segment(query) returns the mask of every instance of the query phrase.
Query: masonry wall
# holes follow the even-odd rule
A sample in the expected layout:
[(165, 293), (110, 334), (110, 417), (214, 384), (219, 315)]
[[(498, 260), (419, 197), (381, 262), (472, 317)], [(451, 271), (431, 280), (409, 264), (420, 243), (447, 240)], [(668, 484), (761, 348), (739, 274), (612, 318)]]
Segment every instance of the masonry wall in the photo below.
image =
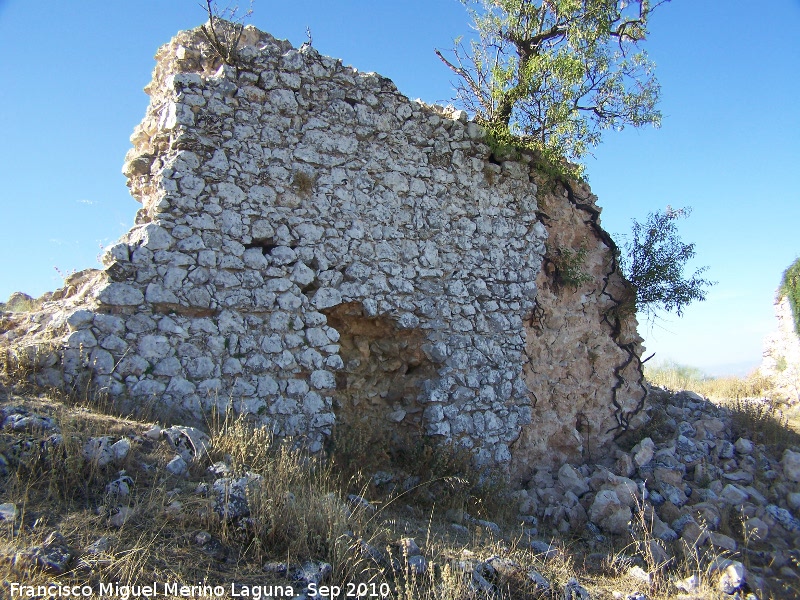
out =
[(800, 402), (800, 339), (795, 329), (794, 318), (789, 300), (777, 290), (774, 304), (776, 320), (776, 327), (764, 340), (763, 361), (759, 368), (760, 372), (766, 376), (772, 378), (776, 391), (788, 404), (795, 404)]
[[(511, 467), (514, 443), (520, 448), (514, 471), (524, 480), (530, 461), (559, 459), (548, 456), (553, 432), (577, 430), (572, 387), (543, 385), (542, 365), (559, 361), (559, 381), (583, 376), (570, 365), (584, 346), (612, 352), (601, 361), (605, 372), (587, 385), (599, 385), (590, 402), (605, 424), (641, 408), (639, 359), (634, 319), (629, 340), (620, 340), (620, 320), (604, 318), (619, 302), (607, 294), (609, 273), (618, 279), (611, 246), (588, 219), (575, 220), (579, 239), (591, 236), (589, 270), (601, 278), (568, 291), (593, 307), (561, 354), (543, 353), (532, 340), (564, 325), (532, 326), (538, 286), (556, 281), (542, 270), (549, 227), (537, 204), (537, 173), (530, 156), (502, 162), (493, 157), (479, 126), (468, 121), (466, 113), (410, 101), (387, 78), (346, 67), (306, 46), (299, 51), (261, 31), (245, 28), (236, 67), (221, 65), (198, 30), (183, 32), (159, 50), (145, 120), (135, 129), (124, 169), (132, 195), (143, 204), (132, 230), (105, 253), (103, 270), (82, 274), (34, 316), (4, 315), (4, 341), (15, 361), (35, 368), (35, 379), (42, 385), (72, 385), (85, 381), (123, 404), (155, 407), (165, 414), (195, 416), (229, 406), (281, 435), (294, 436), (318, 451), (337, 420), (363, 420), (389, 430), (403, 429), (472, 447), (477, 463)], [(615, 434), (597, 429), (592, 442), (602, 445)], [(560, 306), (557, 289), (544, 308)], [(536, 414), (551, 421), (537, 430)], [(558, 406), (570, 407), (562, 424)], [(553, 410), (541, 412), (543, 395)]]

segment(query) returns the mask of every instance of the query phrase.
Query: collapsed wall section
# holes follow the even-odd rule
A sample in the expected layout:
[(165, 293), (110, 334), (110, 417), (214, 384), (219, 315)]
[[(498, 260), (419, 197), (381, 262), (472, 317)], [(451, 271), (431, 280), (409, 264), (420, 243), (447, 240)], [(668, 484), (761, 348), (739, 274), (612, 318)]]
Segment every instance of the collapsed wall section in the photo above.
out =
[(537, 468), (556, 468), (565, 463), (601, 463), (613, 457), (614, 438), (644, 423), (646, 416), (643, 411), (645, 396), (641, 360), (642, 347), (635, 317), (635, 292), (619, 271), (616, 245), (600, 225), (600, 210), (588, 185), (560, 181), (540, 186), (538, 215), (546, 225), (549, 235), (543, 267), (538, 274), (535, 307), (525, 325), (527, 362), (522, 372), (530, 392), (532, 419), (513, 446), (511, 472), (515, 480), (526, 483)]
[[(493, 156), (481, 129), (463, 113), (408, 100), (386, 78), (347, 67), (305, 45), (301, 50), (248, 26), (242, 34), (236, 67), (221, 64), (199, 30), (183, 32), (158, 51), (146, 117), (135, 130), (124, 168), (132, 195), (142, 204), (133, 229), (105, 253), (103, 270), (84, 273), (32, 316), (3, 315), (3, 339), (14, 361), (33, 370), (40, 385), (73, 386), (87, 383), (130, 408), (144, 406), (182, 421), (229, 407), (280, 435), (296, 437), (317, 451), (337, 421), (366, 419), (383, 428), (417, 432), (473, 449), (477, 465), (500, 465), (523, 481), (535, 466), (582, 454), (580, 418), (591, 419), (590, 446), (604, 446), (613, 438), (613, 426), (641, 408), (639, 350), (633, 315), (612, 314), (626, 288), (616, 269), (613, 245), (588, 208), (576, 206), (569, 195), (550, 195), (546, 212), (537, 203), (537, 170), (530, 155), (502, 161)], [(577, 252), (585, 245), (591, 279), (575, 289), (559, 285), (541, 263), (554, 265), (552, 243)]]

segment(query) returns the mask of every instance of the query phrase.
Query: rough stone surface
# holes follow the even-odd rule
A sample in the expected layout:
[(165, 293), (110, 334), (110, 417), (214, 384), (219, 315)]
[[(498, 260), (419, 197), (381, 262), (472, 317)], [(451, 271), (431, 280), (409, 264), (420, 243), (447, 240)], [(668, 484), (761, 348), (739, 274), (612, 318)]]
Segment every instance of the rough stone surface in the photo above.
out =
[(336, 422), (362, 418), (374, 427), (419, 432), (472, 449), (477, 465), (499, 465), (521, 483), (531, 479), (533, 464), (588, 460), (637, 420), (644, 397), (631, 289), (619, 274), (613, 240), (600, 228), (596, 199), (583, 183), (546, 183), (527, 154), (508, 160), (493, 156), (478, 127), (464, 113), (409, 100), (386, 78), (347, 67), (307, 47), (301, 50), (247, 26), (236, 70), (218, 63), (199, 29), (182, 32), (158, 51), (146, 117), (135, 130), (123, 170), (132, 194), (142, 205), (133, 228), (103, 254), (103, 270), (77, 273), (34, 314), (5, 313), (0, 331), (13, 359), (39, 384), (68, 387), (89, 384), (122, 406), (151, 406), (187, 424), (205, 422), (204, 413), (230, 408), (280, 435), (294, 437), (316, 452)]
[(777, 324), (775, 330), (766, 337), (764, 341), (763, 359), (759, 369), (761, 373), (771, 378), (775, 384), (775, 391), (791, 403), (800, 403), (800, 339), (795, 329), (793, 314), (789, 300), (778, 292), (774, 304)]

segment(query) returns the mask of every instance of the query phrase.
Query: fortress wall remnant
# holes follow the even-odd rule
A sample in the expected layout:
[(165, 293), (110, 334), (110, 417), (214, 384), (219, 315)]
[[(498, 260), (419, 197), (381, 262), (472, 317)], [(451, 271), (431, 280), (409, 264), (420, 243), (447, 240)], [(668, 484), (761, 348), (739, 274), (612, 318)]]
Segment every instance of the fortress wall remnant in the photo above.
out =
[[(625, 287), (593, 210), (552, 193), (552, 214), (569, 210), (573, 234), (558, 243), (587, 245), (587, 272), (598, 278), (560, 295), (545, 270), (549, 222), (537, 202), (538, 173), (531, 155), (497, 161), (479, 126), (463, 113), (408, 100), (387, 78), (355, 70), (306, 46), (299, 50), (249, 26), (242, 35), (236, 66), (222, 65), (198, 29), (182, 32), (158, 51), (146, 117), (133, 133), (124, 168), (132, 194), (142, 205), (133, 228), (104, 254), (102, 270), (81, 274), (34, 315), (3, 314), (4, 345), (18, 363), (34, 367), (38, 384), (64, 386), (86, 381), (129, 407), (150, 404), (166, 414), (197, 415), (229, 406), (279, 435), (296, 437), (317, 452), (337, 421), (366, 419), (384, 428), (404, 428), (472, 448), (477, 464), (511, 467), (513, 447), (519, 448), (514, 470), (524, 480), (530, 461), (551, 461), (552, 434), (571, 435), (583, 402), (599, 424), (613, 423), (641, 408), (639, 350), (633, 316), (611, 315)], [(604, 354), (590, 383), (582, 380), (587, 347)], [(574, 323), (563, 316), (562, 296), (583, 316)], [(597, 426), (591, 443), (603, 446), (614, 434)], [(534, 314), (551, 312), (553, 323), (534, 325)], [(550, 290), (547, 300), (536, 300), (542, 284)], [(568, 338), (550, 335), (567, 327)], [(559, 351), (544, 351), (540, 339)], [(570, 415), (562, 424), (559, 405)]]

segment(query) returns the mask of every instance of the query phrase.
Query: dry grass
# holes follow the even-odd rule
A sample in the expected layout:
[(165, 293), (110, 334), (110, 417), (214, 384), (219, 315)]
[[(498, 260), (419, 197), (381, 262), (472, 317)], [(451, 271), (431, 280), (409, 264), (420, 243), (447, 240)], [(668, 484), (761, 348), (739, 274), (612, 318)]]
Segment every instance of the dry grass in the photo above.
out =
[(689, 390), (711, 399), (730, 410), (736, 435), (746, 437), (780, 451), (788, 447), (800, 445), (800, 405), (791, 403), (774, 390), (772, 380), (756, 371), (745, 377), (709, 377), (697, 368), (670, 363), (664, 365), (646, 368), (645, 376), (651, 384), (673, 391)]
[(733, 399), (763, 397), (769, 395), (772, 390), (772, 384), (770, 380), (756, 372), (746, 377), (729, 376), (725, 377), (710, 377), (697, 368), (673, 363), (668, 363), (658, 366), (645, 366), (645, 377), (652, 384), (672, 391), (687, 390), (695, 392), (703, 396), (718, 399)]
[[(595, 598), (612, 598), (612, 591), (643, 591), (653, 600), (675, 598), (674, 578), (698, 574), (702, 585), (693, 597), (704, 600), (719, 598), (707, 569), (717, 554), (694, 552), (669, 565), (660, 558), (646, 509), (636, 511), (632, 539), (587, 540), (582, 531), (567, 535), (552, 533), (553, 554), (545, 556), (532, 550), (521, 526), (515, 524), (507, 497), (468, 471), (456, 452), (436, 452), (422, 443), (408, 448), (404, 468), (410, 471), (415, 463), (420, 483), (410, 490), (399, 489), (383, 495), (355, 465), (383, 452), (365, 432), (341, 440), (333, 461), (323, 462), (228, 414), (208, 419), (213, 448), (204, 463), (193, 466), (187, 479), (174, 477), (162, 468), (172, 456), (165, 443), (137, 437), (149, 427), (145, 423), (98, 413), (71, 397), (7, 398), (4, 405), (20, 405), (55, 419), (65, 440), (60, 446), (38, 444), (50, 434), (44, 431), (28, 432), (32, 449), (0, 483), (3, 502), (15, 502), (21, 514), (14, 526), (0, 520), (0, 575), (7, 581), (23, 581), (31, 584), (105, 582), (140, 584), (156, 580), (185, 583), (287, 584), (286, 580), (263, 572), (265, 562), (300, 563), (309, 559), (332, 564), (331, 584), (363, 583), (388, 586), (389, 598), (407, 600), (472, 600), (491, 597), (477, 587), (468, 568), (495, 555), (517, 566), (494, 576), (492, 599), (562, 598), (570, 578), (577, 577)], [(224, 520), (213, 510), (214, 493), (198, 493), (198, 484), (210, 485), (216, 477), (205, 472), (207, 465), (224, 460), (236, 477), (248, 472), (262, 476), (265, 485), (253, 488), (248, 497), (250, 517), (239, 521)], [(110, 538), (108, 550), (74, 559), (67, 574), (53, 575), (12, 563), (14, 552), (39, 544), (53, 529), (61, 532), (78, 552), (102, 536)], [(123, 463), (101, 467), (81, 456), (84, 440), (101, 435), (126, 436), (135, 441), (132, 452)], [(460, 507), (492, 520), (504, 510), (509, 516), (500, 537), (476, 525), (460, 530), (441, 517), (442, 509)], [(430, 567), (425, 573), (414, 576), (397, 540), (412, 536), (421, 547)], [(130, 497), (114, 499), (105, 494), (105, 487), (122, 469), (136, 481)], [(110, 527), (109, 518), (120, 504), (133, 510), (133, 517), (120, 528)], [(10, 456), (21, 435), (1, 432), (0, 453)], [(534, 568), (553, 585), (549, 592), (538, 590), (527, 575)], [(355, 491), (370, 499), (375, 511), (349, 502), (347, 494)], [(630, 568), (637, 565), (653, 576), (649, 584), (630, 576)], [(364, 548), (380, 551), (387, 560), (378, 564)], [(202, 546), (196, 540), (202, 531), (212, 540)], [(763, 427), (763, 417), (755, 416), (748, 422)]]

